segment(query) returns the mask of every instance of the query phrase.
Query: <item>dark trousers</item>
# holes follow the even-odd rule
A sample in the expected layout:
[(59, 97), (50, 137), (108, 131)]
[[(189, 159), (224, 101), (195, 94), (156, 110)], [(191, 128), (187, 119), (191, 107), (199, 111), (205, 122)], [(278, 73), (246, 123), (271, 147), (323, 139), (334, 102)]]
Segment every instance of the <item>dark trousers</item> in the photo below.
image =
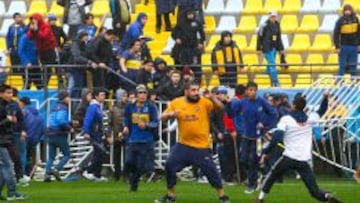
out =
[(92, 69), (92, 73), (93, 85), (94, 89), (98, 89), (105, 88), (105, 77), (106, 73), (104, 69), (98, 68), (93, 70)]
[(184, 168), (188, 166), (193, 165), (200, 168), (201, 172), (206, 176), (210, 183), (212, 187), (219, 189), (223, 187), (221, 178), (219, 173), (214, 163), (212, 158), (212, 154), (210, 149), (199, 149), (188, 146), (178, 143), (172, 147), (169, 157), (166, 162), (165, 168), (166, 172), (167, 188), (173, 188), (176, 184), (176, 173), (180, 171)]
[(217, 149), (220, 163), (221, 173), (223, 179), (228, 182), (232, 182), (234, 177), (233, 176), (236, 172), (235, 155), (233, 141), (230, 135), (225, 135), (223, 141), (218, 143), (217, 145)]
[(235, 87), (237, 83), (237, 72), (236, 67), (226, 67), (226, 71), (225, 73), (220, 75), (219, 77), (220, 81), (220, 84), (226, 86)]
[(91, 163), (91, 165), (89, 166), (87, 171), (90, 173), (94, 174), (95, 177), (100, 178), (101, 176), (101, 172), (103, 161), (105, 157), (105, 156), (104, 152), (98, 147), (99, 146), (93, 145), (93, 149), (94, 149), (92, 158)]
[(154, 168), (154, 158), (155, 154), (154, 149), (154, 143), (129, 143), (126, 148), (126, 158), (125, 163), (126, 167), (130, 174), (130, 185), (132, 189), (137, 189), (139, 180), (141, 176), (142, 175), (147, 172), (152, 172)]
[(31, 175), (32, 170), (33, 170), (36, 163), (36, 149), (37, 145), (33, 145), (27, 144), (27, 154), (26, 152), (27, 156), (27, 162), (26, 171), (26, 175)]
[[(51, 50), (44, 51), (40, 51), (38, 52), (40, 60), (42, 65), (45, 66), (51, 64), (56, 64), (56, 54), (55, 50), (51, 49)], [(45, 80), (45, 68), (44, 66), (43, 72), (43, 86), (47, 86), (51, 76), (51, 67), (48, 67), (46, 70), (47, 75), (46, 73), (47, 78)]]
[(83, 88), (85, 88), (86, 84), (85, 78), (86, 78), (85, 74), (85, 70), (76, 69), (74, 70), (73, 70), (69, 73), (72, 75), (73, 85), (74, 85), (71, 89), (71, 98), (81, 98), (81, 93)]
[(26, 70), (25, 75), (24, 85), (24, 89), (29, 89), (31, 88), (31, 84), (34, 83), (37, 89), (41, 89), (42, 88), (41, 73), (40, 68), (38, 67), (34, 68), (31, 68)]
[(120, 141), (115, 141), (114, 144), (113, 158), (114, 160), (114, 177), (115, 179), (119, 179), (121, 175), (124, 175), (122, 169), (121, 162), (121, 158), (122, 156), (125, 157), (125, 150), (123, 151), (124, 146), (124, 142)]
[(76, 40), (77, 36), (77, 33), (80, 25), (69, 25), (68, 38), (72, 40)]
[(162, 17), (164, 17), (164, 20), (166, 29), (171, 29), (171, 24), (170, 20), (169, 13), (165, 13), (161, 14), (157, 14), (156, 17), (156, 28), (160, 29), (162, 24)]
[(14, 164), (14, 168), (15, 174), (17, 180), (21, 179), (23, 176), (22, 170), (20, 157), (19, 152), (16, 146), (16, 144), (12, 143), (10, 144), (8, 144), (7, 147), (8, 152)]
[(347, 69), (349, 69), (349, 73), (353, 76), (356, 76), (356, 71), (357, 57), (358, 59), (357, 52), (357, 46), (353, 46), (343, 45), (340, 47), (339, 60), (339, 68), (338, 75), (343, 76), (345, 73)]
[[(10, 53), (10, 61), (12, 66), (18, 66), (22, 65), (21, 62), (19, 55), (18, 56), (17, 52), (15, 53), (11, 52), (13, 53)], [(24, 69), (20, 67), (16, 68), (13, 68), (12, 70), (13, 74), (19, 74), (23, 75), (24, 71)]]
[(282, 156), (273, 166), (270, 172), (269, 172), (264, 180), (263, 186), (262, 188), (263, 192), (268, 193), (270, 192), (272, 186), (275, 182), (277, 178), (281, 176), (286, 172), (289, 170), (296, 170), (300, 175), (302, 179), (302, 180), (310, 193), (314, 198), (320, 201), (325, 201), (327, 200), (325, 195), (326, 193), (320, 190), (316, 182), (315, 177), (309, 165), (306, 161), (298, 161), (285, 156)]
[(255, 140), (251, 140), (243, 138), (241, 142), (240, 153), (240, 160), (241, 162), (245, 167), (247, 171), (248, 181), (248, 187), (250, 188), (254, 188), (254, 190), (257, 186), (258, 172), (259, 167), (257, 153), (256, 154), (257, 145), (257, 141)]

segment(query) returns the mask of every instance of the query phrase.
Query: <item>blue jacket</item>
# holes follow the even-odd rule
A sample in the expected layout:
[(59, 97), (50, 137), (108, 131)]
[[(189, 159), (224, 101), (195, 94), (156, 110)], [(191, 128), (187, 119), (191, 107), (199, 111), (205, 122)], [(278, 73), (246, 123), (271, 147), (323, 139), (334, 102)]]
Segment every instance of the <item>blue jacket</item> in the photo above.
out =
[(122, 45), (122, 50), (127, 50), (130, 46), (131, 43), (137, 39), (142, 35), (143, 35), (143, 27), (144, 27), (141, 23), (141, 19), (146, 16), (148, 16), (144, 13), (139, 13), (137, 17), (137, 18), (136, 22), (132, 23), (129, 27), (123, 38), (121, 43)]
[(33, 40), (27, 38), (26, 34), (22, 35), (19, 42), (18, 51), (19, 56), (21, 60), (22, 65), (25, 66), (29, 63), (30, 63), (33, 65), (38, 65), (38, 55), (37, 50), (35, 44)]
[(83, 127), (83, 132), (86, 134), (90, 135), (91, 138), (95, 141), (100, 143), (102, 139), (103, 133), (103, 124), (102, 120), (103, 116), (101, 105), (97, 102), (93, 101), (89, 106), (86, 111)]
[(42, 117), (37, 109), (30, 105), (26, 105), (23, 110), (24, 118), (24, 124), (27, 135), (27, 143), (30, 145), (35, 146), (40, 140), (40, 139), (44, 132), (44, 122)]
[(89, 36), (89, 40), (94, 39), (97, 31), (97, 26), (93, 25), (83, 25), (81, 26), (80, 26), (78, 30), (85, 30), (88, 34)]
[[(20, 38), (25, 34), (26, 34), (27, 30), (27, 26), (26, 25), (16, 26), (14, 25), (16, 24), (12, 24), (8, 29), (8, 31), (6, 37), (6, 45), (8, 50), (11, 49), (11, 55), (17, 55), (17, 51), (19, 43)], [(15, 47), (14, 41), (15, 37), (18, 37), (17, 38), (16, 42), (17, 46)], [(16, 36), (14, 35), (16, 34)]]
[[(136, 102), (128, 104), (125, 108), (125, 113), (124, 126), (128, 127), (130, 132), (129, 137), (129, 143), (142, 143), (153, 142), (157, 132), (159, 123), (157, 107), (153, 104), (148, 101), (146, 101), (143, 106), (139, 108), (136, 104)], [(147, 124), (147, 128), (141, 130), (138, 126), (138, 120), (144, 120)]]
[(277, 121), (277, 113), (275, 109), (263, 98), (258, 97), (254, 100), (250, 100), (247, 98), (240, 100), (233, 100), (231, 106), (232, 115), (242, 115), (244, 120), (243, 124), (243, 128), (244, 132), (243, 137), (252, 139), (256, 139), (261, 136), (262, 136), (262, 132), (258, 130), (257, 125), (261, 123), (268, 129), (267, 123), (271, 123), (268, 121)]
[[(234, 124), (236, 128), (237, 133), (239, 133), (243, 134), (244, 129), (243, 124), (244, 120), (242, 112), (235, 113), (231, 111), (231, 102), (228, 106), (227, 104), (226, 110), (228, 114), (232, 119), (233, 117)], [(233, 102), (237, 100), (241, 101), (240, 100), (240, 99), (235, 98), (232, 102)]]
[(49, 123), (49, 127), (51, 135), (56, 134), (66, 134), (71, 128), (70, 122), (69, 121), (69, 117), (68, 106), (64, 103), (60, 101), (56, 103), (56, 104), (52, 109), (50, 113)]

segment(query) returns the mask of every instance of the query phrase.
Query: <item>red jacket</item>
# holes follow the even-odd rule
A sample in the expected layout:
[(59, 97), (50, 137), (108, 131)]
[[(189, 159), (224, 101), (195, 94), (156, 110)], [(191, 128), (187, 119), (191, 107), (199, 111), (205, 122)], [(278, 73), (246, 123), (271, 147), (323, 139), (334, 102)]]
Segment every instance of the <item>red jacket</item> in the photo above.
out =
[(225, 128), (226, 131), (231, 132), (232, 132), (236, 131), (236, 127), (235, 126), (232, 118), (225, 112), (223, 117), (223, 121)]
[(39, 52), (42, 52), (55, 49), (58, 45), (55, 37), (49, 24), (46, 23), (43, 18), (41, 14), (36, 13), (32, 15), (30, 19), (36, 19), (38, 23), (38, 29), (37, 31), (31, 30), (28, 31), (27, 36), (29, 39), (33, 39), (37, 48)]

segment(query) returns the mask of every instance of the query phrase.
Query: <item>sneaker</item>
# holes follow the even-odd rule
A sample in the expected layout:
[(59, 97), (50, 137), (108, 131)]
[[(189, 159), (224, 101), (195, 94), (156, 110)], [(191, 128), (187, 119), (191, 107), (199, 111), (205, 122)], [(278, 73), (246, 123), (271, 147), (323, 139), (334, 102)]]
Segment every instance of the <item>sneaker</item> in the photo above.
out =
[(137, 192), (138, 190), (138, 186), (130, 186), (130, 188), (129, 192)]
[(91, 173), (89, 173), (86, 171), (85, 170), (82, 174), (82, 176), (89, 180), (95, 180), (95, 176)]
[(230, 186), (235, 186), (237, 184), (234, 182), (225, 182), (225, 185)]
[(57, 181), (61, 182), (62, 180), (62, 179), (58, 170), (55, 169), (51, 171), (50, 174), (51, 175), (53, 175)]
[(253, 188), (249, 188), (243, 192), (246, 194), (253, 194), (255, 191), (255, 189)]
[(197, 181), (198, 183), (205, 184), (209, 183), (206, 177), (204, 176), (200, 177), (197, 179)]
[(25, 187), (29, 186), (29, 182), (26, 178), (22, 177), (23, 178), (19, 179), (17, 185), (20, 186)]
[(341, 201), (335, 198), (333, 195), (329, 194), (328, 193), (328, 198), (327, 198), (329, 203), (341, 203)]
[(220, 202), (221, 203), (230, 203), (230, 200), (228, 196), (225, 195), (219, 198)]
[(23, 179), (27, 182), (30, 182), (31, 178), (29, 176), (25, 175), (23, 175)]
[(93, 181), (94, 180), (96, 182), (106, 182), (109, 180), (105, 177), (101, 176), (102, 177), (94, 177)]
[(11, 196), (9, 196), (5, 199), (8, 201), (13, 201), (24, 200), (28, 198), (29, 197), (25, 195), (17, 192), (17, 193)]
[(162, 197), (153, 201), (156, 203), (168, 203), (175, 202), (176, 200), (176, 198), (174, 197), (168, 196), (170, 195), (166, 195)]

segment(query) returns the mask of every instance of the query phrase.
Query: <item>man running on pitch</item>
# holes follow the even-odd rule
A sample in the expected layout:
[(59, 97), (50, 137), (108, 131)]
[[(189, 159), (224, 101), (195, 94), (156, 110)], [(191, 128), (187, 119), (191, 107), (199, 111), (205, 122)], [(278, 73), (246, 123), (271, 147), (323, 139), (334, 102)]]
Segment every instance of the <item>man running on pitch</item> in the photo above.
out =
[(208, 99), (199, 96), (199, 85), (192, 82), (185, 85), (185, 96), (174, 99), (169, 105), (165, 112), (161, 115), (161, 119), (165, 121), (171, 118), (176, 118), (178, 122), (179, 134), (179, 139), (178, 143), (174, 145), (165, 165), (167, 185), (167, 194), (154, 202), (158, 203), (175, 202), (176, 196), (175, 192), (176, 178), (176, 173), (180, 171), (187, 166), (194, 165), (198, 167), (205, 175), (209, 181), (212, 187), (216, 189), (219, 199), (221, 203), (230, 203), (228, 196), (225, 195), (221, 178), (219, 173), (212, 159), (212, 155), (210, 147), (211, 142), (210, 133), (210, 112), (215, 109), (222, 110), (224, 109), (224, 105), (213, 95)]
[(265, 194), (269, 193), (277, 177), (281, 177), (287, 170), (296, 170), (300, 175), (311, 195), (316, 199), (320, 201), (327, 201), (333, 203), (340, 203), (340, 201), (336, 199), (329, 193), (320, 190), (316, 182), (314, 174), (307, 161), (312, 158), (312, 128), (315, 123), (319, 121), (321, 116), (326, 112), (328, 105), (328, 94), (326, 93), (318, 111), (310, 113), (308, 117), (304, 111), (306, 105), (306, 101), (304, 97), (300, 96), (295, 97), (293, 103), (292, 110), (289, 115), (283, 116), (280, 120), (276, 128), (268, 132), (273, 135), (270, 145), (264, 149), (261, 161), (262, 163), (271, 149), (282, 139), (285, 147), (282, 157), (277, 160), (272, 168), (265, 178), (262, 187), (262, 189), (256, 203), (260, 203), (264, 202)]

